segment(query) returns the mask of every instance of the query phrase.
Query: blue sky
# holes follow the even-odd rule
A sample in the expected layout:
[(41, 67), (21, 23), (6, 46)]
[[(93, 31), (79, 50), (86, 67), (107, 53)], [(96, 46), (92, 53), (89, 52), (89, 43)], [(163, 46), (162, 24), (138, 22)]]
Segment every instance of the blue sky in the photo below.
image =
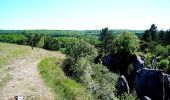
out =
[(137, 29), (144, 30), (149, 28), (151, 24), (155, 23), (159, 29), (170, 29), (170, 14), (169, 12), (170, 8), (169, 3), (170, 5), (170, 0), (0, 0), (0, 29), (60, 29), (75, 30), (96, 29), (100, 29), (105, 27), (109, 27), (111, 29)]

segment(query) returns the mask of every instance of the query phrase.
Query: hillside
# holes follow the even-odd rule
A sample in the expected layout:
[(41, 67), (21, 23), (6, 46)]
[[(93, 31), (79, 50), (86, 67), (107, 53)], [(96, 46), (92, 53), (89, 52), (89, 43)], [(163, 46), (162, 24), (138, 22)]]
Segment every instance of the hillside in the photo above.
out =
[(54, 98), (54, 96), (50, 89), (46, 87), (46, 86), (40, 76), (39, 73), (37, 66), (41, 59), (48, 57), (53, 57), (62, 58), (66, 57), (64, 55), (58, 52), (54, 52), (41, 49), (37, 48), (34, 48), (34, 50), (31, 50), (31, 47), (5, 43), (0, 43), (0, 74), (1, 72), (0, 79), (0, 99), (3, 100), (10, 99), (14, 98), (14, 96), (20, 95), (24, 96), (25, 99), (42, 100), (53, 100)]

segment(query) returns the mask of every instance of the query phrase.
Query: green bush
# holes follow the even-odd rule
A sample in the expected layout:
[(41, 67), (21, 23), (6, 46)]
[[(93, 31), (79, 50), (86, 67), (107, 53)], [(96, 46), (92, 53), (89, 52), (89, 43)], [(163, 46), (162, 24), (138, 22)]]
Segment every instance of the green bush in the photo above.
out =
[(161, 45), (158, 45), (156, 46), (154, 52), (155, 50), (155, 55), (159, 56), (162, 55), (167, 55), (168, 53), (167, 48)]
[(59, 42), (57, 39), (50, 37), (45, 37), (44, 42), (44, 46), (42, 47), (48, 50), (59, 50), (61, 46), (60, 40)]
[(77, 61), (79, 58), (88, 56), (92, 56), (92, 55), (96, 56), (97, 54), (97, 49), (92, 45), (82, 40), (79, 40), (75, 41), (71, 43), (70, 44), (66, 49), (66, 54), (71, 57), (72, 57)]
[(169, 65), (169, 60), (165, 59), (161, 60), (158, 64), (158, 68), (161, 69), (166, 73), (170, 70)]
[[(78, 82), (82, 83), (86, 88), (92, 92), (97, 99), (106, 100), (114, 99), (115, 97), (116, 88), (115, 88), (117, 81), (118, 75), (114, 74), (107, 69), (106, 67), (101, 64), (96, 64), (92, 63), (86, 58), (81, 58), (75, 63), (74, 59), (72, 58), (67, 58), (67, 60), (65, 60), (65, 64), (64, 68), (66, 73), (70, 75), (69, 76), (76, 80)], [(66, 65), (67, 63), (67, 67)]]
[(67, 77), (64, 73), (60, 67), (61, 67), (61, 63), (63, 60), (64, 59), (51, 58), (47, 58), (43, 60), (42, 60), (38, 66), (40, 73), (45, 82), (53, 91), (55, 96), (56, 96), (56, 100), (92, 100), (94, 99), (91, 93), (83, 86), (79, 83)]
[(138, 38), (135, 34), (128, 32), (123, 32), (121, 35), (120, 34), (116, 40), (117, 52), (120, 53), (126, 53), (131, 54), (135, 52), (139, 49), (139, 42), (140, 42)]
[(137, 97), (137, 95), (135, 91), (134, 91), (130, 94), (125, 93), (118, 97), (120, 100), (138, 100)]
[(170, 56), (170, 45), (169, 45), (166, 47), (168, 56)]
[(92, 77), (95, 83), (95, 90), (96, 88), (95, 94), (98, 99), (103, 100), (112, 100), (113, 98), (113, 100), (117, 97), (115, 97), (116, 89), (115, 87), (117, 83), (118, 75), (114, 74), (111, 72), (104, 66), (100, 64), (94, 64), (92, 68), (93, 68), (94, 74), (93, 73)]

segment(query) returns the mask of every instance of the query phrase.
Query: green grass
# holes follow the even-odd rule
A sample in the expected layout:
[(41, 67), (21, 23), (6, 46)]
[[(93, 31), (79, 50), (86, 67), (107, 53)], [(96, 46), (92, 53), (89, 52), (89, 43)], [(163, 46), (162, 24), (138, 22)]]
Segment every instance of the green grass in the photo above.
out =
[(93, 98), (93, 97), (87, 89), (80, 84), (69, 78), (64, 75), (64, 73), (61, 68), (61, 63), (63, 60), (64, 59), (50, 58), (46, 58), (40, 62), (38, 67), (41, 75), (45, 82), (53, 91), (57, 100), (92, 100)]

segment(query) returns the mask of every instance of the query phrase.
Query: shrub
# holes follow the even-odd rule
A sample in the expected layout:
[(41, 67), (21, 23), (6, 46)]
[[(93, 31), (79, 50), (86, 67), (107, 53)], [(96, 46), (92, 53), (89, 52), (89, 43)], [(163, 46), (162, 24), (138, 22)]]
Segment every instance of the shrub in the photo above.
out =
[[(65, 66), (65, 71), (67, 70), (66, 74), (67, 73), (69, 73), (69, 77), (70, 76), (76, 80), (76, 81), (81, 83), (93, 93), (97, 99), (106, 100), (114, 99), (115, 97), (116, 88), (115, 88), (117, 81), (118, 76), (109, 71), (106, 67), (100, 64), (96, 64), (92, 63), (86, 58), (81, 58), (76, 62), (78, 63), (74, 63), (74, 59), (72, 58), (67, 59), (66, 65), (67, 62), (67, 67)], [(68, 65), (72, 65), (70, 66), (68, 66)]]
[(131, 94), (129, 94), (125, 93), (118, 97), (120, 100), (138, 100), (137, 97), (137, 95), (135, 91)]
[(47, 85), (50, 86), (54, 93), (54, 95), (57, 97), (54, 99), (61, 100), (94, 100), (93, 95), (89, 92), (85, 86), (83, 86), (79, 83), (67, 77), (64, 73), (60, 67), (61, 64), (60, 64), (63, 60), (64, 59), (50, 58), (45, 58), (45, 59), (41, 61), (39, 65), (38, 64), (39, 71), (42, 77)]
[(60, 43), (57, 39), (49, 37), (45, 37), (44, 42), (44, 47), (42, 47), (48, 50), (59, 50), (60, 48)]
[(166, 48), (166, 47), (159, 45), (156, 46), (154, 52), (155, 50), (155, 55), (159, 56), (162, 55), (167, 55), (168, 53), (167, 49)]
[(168, 56), (170, 56), (170, 45), (169, 45), (166, 47)]
[(111, 100), (115, 98), (116, 89), (115, 87), (117, 83), (118, 75), (114, 74), (111, 72), (104, 66), (100, 64), (94, 64), (92, 68), (93, 68), (94, 73), (92, 77), (95, 83), (95, 87), (96, 85), (95, 90), (96, 88), (95, 94), (98, 99), (105, 100)]
[(163, 70), (165, 73), (169, 71), (170, 70), (169, 65), (169, 61), (170, 60), (165, 59), (161, 60), (158, 64), (158, 68)]
[(98, 55), (97, 54), (97, 49), (92, 45), (82, 40), (77, 40), (79, 41), (75, 41), (70, 44), (66, 49), (66, 54), (71, 57), (72, 57), (77, 61), (79, 58), (93, 55), (94, 56)]
[(124, 32), (119, 36), (118, 37), (116, 40), (117, 52), (120, 53), (126, 53), (131, 54), (135, 52), (139, 49), (139, 41), (138, 37), (134, 34), (129, 32)]

